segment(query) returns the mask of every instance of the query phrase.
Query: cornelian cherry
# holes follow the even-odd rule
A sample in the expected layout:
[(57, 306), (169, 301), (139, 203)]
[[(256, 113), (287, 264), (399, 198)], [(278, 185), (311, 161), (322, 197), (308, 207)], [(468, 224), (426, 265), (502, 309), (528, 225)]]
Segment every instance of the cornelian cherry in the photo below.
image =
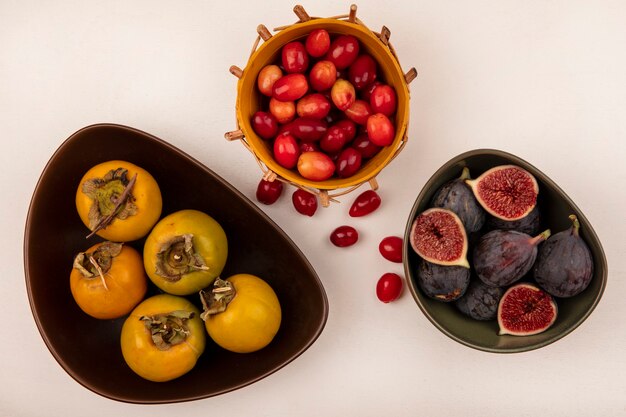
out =
[(330, 127), (327, 131), (322, 138), (319, 143), (320, 148), (325, 152), (329, 154), (333, 154), (340, 151), (344, 146), (347, 142), (346, 134), (344, 129), (335, 125)]
[(333, 85), (337, 79), (337, 71), (335, 65), (331, 61), (323, 60), (314, 64), (309, 74), (309, 80), (312, 89), (319, 92), (329, 90)]
[(276, 119), (279, 123), (284, 124), (289, 122), (293, 120), (295, 116), (296, 112), (296, 107), (294, 101), (281, 101), (276, 99), (272, 97), (269, 103), (269, 108), (270, 112)]
[(370, 105), (374, 113), (381, 113), (387, 116), (391, 116), (396, 111), (397, 101), (395, 90), (390, 85), (382, 84), (375, 87), (372, 91), (370, 97)]
[(318, 206), (317, 199), (315, 195), (302, 189), (297, 189), (292, 195), (292, 202), (294, 207), (298, 213), (311, 217), (316, 211)]
[(283, 189), (283, 185), (281, 181), (276, 180), (271, 182), (264, 179), (262, 179), (259, 183), (257, 187), (256, 196), (257, 200), (263, 204), (270, 205), (276, 202), (282, 193)]
[(382, 239), (379, 245), (379, 251), (384, 258), (392, 262), (398, 263), (402, 263), (402, 254), (403, 242), (402, 238), (395, 236), (389, 236)]
[(395, 134), (395, 129), (393, 124), (387, 116), (381, 113), (376, 113), (376, 114), (369, 116), (366, 124), (368, 136), (371, 142), (379, 146), (388, 146), (393, 142)]
[(271, 97), (273, 92), (273, 86), (276, 81), (283, 76), (282, 71), (279, 66), (275, 65), (268, 65), (261, 69), (257, 78), (257, 85), (259, 90), (263, 95)]
[(298, 159), (297, 166), (298, 171), (304, 178), (315, 181), (323, 181), (328, 179), (335, 173), (335, 165), (331, 158), (326, 153), (315, 151), (302, 153)]
[(281, 101), (294, 101), (299, 99), (305, 95), (308, 90), (308, 82), (305, 75), (297, 73), (289, 74), (283, 76), (276, 81), (273, 86), (273, 97)]
[(352, 142), (351, 146), (361, 153), (362, 159), (368, 159), (374, 156), (380, 151), (381, 147), (372, 143), (369, 139), (367, 133), (362, 133)]
[(283, 134), (276, 137), (273, 148), (274, 159), (282, 166), (289, 169), (294, 168), (297, 164), (300, 153), (300, 149), (295, 138), (291, 135), (287, 134)]
[(355, 87), (358, 90), (364, 89), (375, 81), (377, 77), (377, 66), (375, 61), (369, 54), (364, 54), (357, 57), (355, 61), (350, 66), (348, 72), (348, 79)]
[(354, 244), (358, 241), (358, 232), (354, 227), (345, 225), (339, 227), (332, 231), (330, 235), (330, 240), (335, 246), (340, 247), (345, 247), (350, 246)]
[(348, 35), (340, 35), (331, 44), (328, 52), (326, 55), (326, 59), (334, 63), (337, 69), (341, 70), (347, 68), (354, 62), (358, 55), (360, 50), (359, 41), (354, 36)]
[(356, 123), (360, 125), (365, 125), (369, 117), (372, 113), (370, 106), (366, 101), (360, 100), (355, 100), (353, 104), (345, 111), (346, 116), (351, 120)]
[(318, 141), (326, 133), (327, 129), (326, 123), (320, 120), (309, 118), (303, 118), (299, 117), (292, 122), (280, 128), (279, 133), (287, 133), (291, 134), (302, 141), (305, 142)]
[(303, 73), (308, 68), (309, 62), (309, 56), (304, 46), (301, 42), (295, 41), (294, 42), (290, 42), (283, 46), (281, 54), (283, 67), (287, 73)]
[(367, 215), (371, 213), (380, 207), (381, 203), (381, 199), (377, 192), (373, 190), (367, 190), (357, 196), (349, 210), (349, 215), (352, 217), (361, 217)]
[(254, 130), (257, 135), (264, 139), (271, 139), (277, 134), (278, 130), (278, 123), (276, 118), (272, 114), (265, 112), (261, 111), (257, 111), (253, 116), (252, 121), (252, 126)]
[(296, 110), (299, 117), (310, 117), (316, 119), (324, 119), (331, 109), (330, 101), (323, 95), (319, 93), (312, 94), (309, 94), (298, 100)]
[(356, 97), (356, 93), (354, 87), (349, 81), (342, 79), (338, 79), (333, 85), (331, 91), (331, 97), (332, 101), (339, 110), (346, 111), (355, 101)]
[(401, 294), (403, 286), (403, 281), (401, 277), (397, 274), (393, 273), (384, 273), (379, 279), (377, 283), (376, 290), (376, 294), (378, 299), (384, 303), (388, 303), (398, 299)]
[(306, 39), (305, 44), (306, 50), (311, 57), (318, 58), (326, 54), (330, 46), (330, 37), (328, 32), (324, 29), (317, 29), (310, 32)]
[(335, 126), (339, 127), (344, 130), (345, 135), (346, 137), (346, 141), (349, 142), (353, 140), (355, 138), (356, 134), (356, 124), (352, 121), (348, 119), (343, 119), (343, 120), (336, 121)]
[(348, 147), (341, 152), (338, 157), (336, 161), (336, 170), (337, 176), (341, 178), (345, 178), (349, 177), (353, 175), (358, 171), (361, 166), (362, 158), (361, 154), (356, 150), (354, 148)]

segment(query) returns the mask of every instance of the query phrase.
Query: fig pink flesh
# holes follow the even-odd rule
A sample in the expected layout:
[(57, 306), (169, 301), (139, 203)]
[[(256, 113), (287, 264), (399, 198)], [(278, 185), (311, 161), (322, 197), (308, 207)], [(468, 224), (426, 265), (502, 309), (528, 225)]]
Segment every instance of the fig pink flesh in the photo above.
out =
[(413, 224), (411, 235), (411, 243), (413, 248), (420, 256), (428, 261), (444, 265), (449, 264), (463, 265), (467, 262), (465, 258), (467, 247), (467, 239), (462, 224), (456, 215), (448, 210), (440, 209), (428, 209), (417, 217)]
[(548, 329), (556, 320), (557, 312), (556, 304), (551, 296), (542, 290), (530, 284), (519, 284), (512, 287), (503, 295), (498, 308), (498, 323), (500, 327), (500, 334), (508, 334), (521, 336), (540, 333)]
[(522, 218), (534, 208), (537, 202), (538, 186), (536, 181), (532, 175), (523, 169), (516, 166), (505, 166), (501, 167), (497, 167), (488, 171), (472, 182), (477, 197), (479, 201), (487, 211), (495, 216), (503, 219), (512, 220)]

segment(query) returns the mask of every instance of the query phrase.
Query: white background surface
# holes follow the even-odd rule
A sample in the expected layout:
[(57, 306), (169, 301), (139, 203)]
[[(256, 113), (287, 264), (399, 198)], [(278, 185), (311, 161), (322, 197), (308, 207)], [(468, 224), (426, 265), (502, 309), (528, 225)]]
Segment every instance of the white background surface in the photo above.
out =
[[(252, 199), (261, 172), (241, 144), (224, 141), (223, 132), (234, 129), (235, 78), (227, 72), (231, 63), (244, 67), (259, 23), (272, 27), (295, 22), (291, 1), (32, 1), (0, 0), (0, 119), (2, 147), (0, 163), (2, 273), (0, 283), (3, 340), (0, 344), (0, 415), (5, 416), (207, 416), (318, 416), (322, 415), (465, 416), (622, 416), (626, 414), (626, 254), (624, 218), (626, 171), (626, 4), (622, 1), (475, 1), (359, 2), (358, 16), (375, 30), (386, 24), (405, 70), (415, 65), (420, 75), (411, 85), (411, 120), (409, 145), (378, 177), (385, 206), (371, 216), (355, 220), (346, 215), (351, 197), (309, 218), (296, 214), (288, 197), (271, 207), (262, 207), (297, 243), (316, 269), (328, 294), (331, 315), (319, 340), (295, 362), (263, 380), (243, 389), (209, 399), (173, 405), (141, 406), (110, 401), (78, 385), (55, 361), (38, 334), (27, 300), (22, 261), (23, 231), (30, 197), (45, 163), (65, 138), (85, 125), (100, 122), (124, 123), (161, 137), (204, 163)], [(377, 252), (378, 241), (386, 235), (402, 235), (410, 208), (423, 184), (438, 167), (461, 152), (481, 147), (500, 148), (524, 158), (551, 177), (573, 199), (588, 218), (603, 243), (609, 266), (608, 286), (597, 309), (576, 331), (552, 345), (523, 354), (499, 355), (472, 350), (449, 339), (427, 322), (407, 290), (397, 302), (385, 306), (374, 295), (375, 282), (384, 271), (403, 273), (401, 265), (388, 263)], [(337, 249), (327, 242), (329, 231), (346, 222), (361, 230), (361, 240), (353, 248)], [(313, 17), (347, 13), (349, 2), (318, 1), (302, 3)]]

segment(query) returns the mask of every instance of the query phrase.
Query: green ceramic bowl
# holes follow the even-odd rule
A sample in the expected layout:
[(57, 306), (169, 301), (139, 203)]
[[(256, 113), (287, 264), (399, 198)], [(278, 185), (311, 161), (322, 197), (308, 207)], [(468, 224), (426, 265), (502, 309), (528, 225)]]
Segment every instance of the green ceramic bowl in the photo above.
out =
[[(498, 150), (481, 149), (470, 151), (457, 156), (446, 163), (430, 178), (417, 197), (407, 221), (404, 239), (403, 255), (405, 272), (410, 290), (419, 307), (426, 316), (438, 329), (451, 338), (467, 346), (480, 350), (499, 353), (512, 353), (533, 350), (547, 345), (567, 335), (580, 325), (591, 313), (601, 299), (607, 280), (607, 262), (600, 242), (591, 225), (582, 212), (557, 184), (536, 168), (527, 162), (511, 154)], [(461, 314), (452, 303), (443, 303), (431, 299), (421, 292), (416, 282), (416, 273), (420, 258), (413, 250), (410, 245), (409, 235), (412, 222), (418, 214), (427, 209), (434, 194), (443, 184), (459, 176), (464, 166), (468, 168), (473, 179), (489, 168), (505, 164), (517, 164), (532, 173), (538, 181), (540, 188), (538, 203), (542, 216), (542, 229), (550, 228), (553, 233), (570, 228), (571, 222), (567, 216), (575, 213), (581, 224), (581, 235), (591, 250), (594, 262), (594, 275), (588, 288), (573, 298), (557, 298), (558, 316), (552, 327), (540, 334), (529, 336), (498, 335), (498, 321), (478, 321)]]

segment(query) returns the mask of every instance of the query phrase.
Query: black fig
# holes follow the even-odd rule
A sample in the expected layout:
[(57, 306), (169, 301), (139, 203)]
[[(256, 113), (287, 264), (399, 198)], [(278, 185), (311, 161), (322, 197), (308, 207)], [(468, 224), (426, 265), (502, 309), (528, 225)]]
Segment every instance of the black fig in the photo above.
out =
[(462, 296), (466, 291), (469, 285), (470, 279), (470, 269), (460, 266), (443, 266), (435, 264), (422, 260), (417, 271), (417, 283), (421, 290), (429, 297), (438, 301), (447, 302), (456, 300)]
[(570, 215), (573, 224), (568, 230), (562, 231), (550, 237), (540, 248), (536, 264), (533, 271), (535, 280), (546, 292), (558, 297), (571, 297), (580, 293), (589, 285), (593, 276), (593, 262), (590, 250), (579, 234), (580, 225), (576, 215)]
[(526, 273), (530, 271), (537, 257), (537, 245), (551, 235), (549, 229), (534, 237), (520, 232), (509, 230), (496, 230), (489, 232), (481, 237), (476, 246), (473, 253), (473, 266), (478, 277), (487, 285), (501, 287), (510, 285), (523, 277)]
[(496, 318), (497, 311), (499, 302), (505, 290), (500, 287), (492, 287), (485, 284), (480, 279), (472, 279), (465, 294), (455, 302), (456, 307), (464, 314), (476, 320), (492, 320)]
[(486, 220), (486, 230), (492, 230), (500, 229), (503, 230), (515, 230), (533, 236), (539, 233), (541, 229), (541, 216), (538, 205), (528, 213), (528, 215), (518, 220), (510, 221), (504, 220), (491, 216)]
[(464, 181), (470, 178), (469, 172), (469, 168), (464, 167), (460, 177), (444, 184), (436, 193), (432, 200), (431, 206), (449, 209), (458, 215), (462, 222), (468, 234), (479, 231), (484, 225), (486, 218), (486, 213), (476, 199), (472, 191)]

